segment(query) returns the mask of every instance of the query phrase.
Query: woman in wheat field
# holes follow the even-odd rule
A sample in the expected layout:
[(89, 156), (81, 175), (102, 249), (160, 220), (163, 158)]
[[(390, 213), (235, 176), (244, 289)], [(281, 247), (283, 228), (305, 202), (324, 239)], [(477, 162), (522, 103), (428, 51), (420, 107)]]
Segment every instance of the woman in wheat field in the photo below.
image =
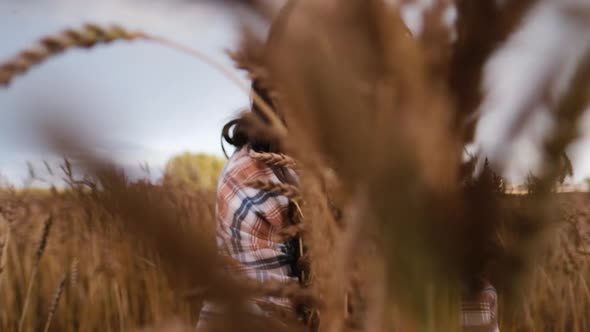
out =
[[(294, 202), (286, 196), (269, 190), (258, 189), (250, 184), (254, 181), (269, 183), (295, 185), (297, 181), (296, 173), (285, 163), (272, 163), (260, 156), (279, 156), (280, 152), (277, 145), (263, 134), (257, 134), (251, 129), (252, 124), (244, 117), (240, 117), (227, 123), (222, 129), (222, 140), (236, 148), (229, 159), (219, 179), (216, 201), (216, 217), (217, 221), (216, 234), (217, 246), (220, 254), (228, 259), (227, 269), (231, 275), (244, 277), (249, 280), (261, 283), (274, 283), (282, 286), (300, 283), (301, 271), (297, 264), (301, 248), (301, 241), (297, 236), (285, 237), (280, 235), (284, 229), (298, 222), (297, 216), (298, 210)], [(251, 299), (248, 304), (249, 313), (285, 322), (301, 321), (304, 317), (303, 307), (297, 306), (288, 298), (265, 296)], [(207, 330), (206, 326), (217, 316), (224, 313), (212, 303), (205, 303), (200, 314), (197, 330)], [(280, 120), (284, 122), (284, 117), (280, 110), (274, 106), (268, 92), (260, 86), (260, 82), (254, 81), (252, 85), (252, 92), (261, 98), (270, 108)], [(286, 4), (272, 24), (267, 43), (275, 37), (279, 24), (290, 6)], [(269, 119), (254, 101), (248, 114), (267, 124)]]
[[(236, 148), (223, 171), (218, 185), (216, 210), (217, 218), (217, 244), (221, 254), (231, 262), (227, 268), (232, 275), (239, 275), (262, 283), (297, 284), (298, 280), (296, 267), (298, 248), (298, 243), (295, 238), (280, 240), (275, 239), (281, 230), (292, 224), (293, 205), (288, 198), (274, 192), (253, 188), (247, 184), (255, 180), (276, 183), (292, 183), (296, 180), (293, 171), (286, 167), (269, 165), (254, 156), (261, 153), (279, 153), (272, 143), (250, 135), (247, 125), (241, 118), (230, 122), (224, 126), (222, 135), (224, 140)], [(288, 317), (297, 318), (295, 307), (288, 298), (262, 297), (253, 299), (249, 304), (251, 312), (258, 315), (273, 315), (273, 318)], [(202, 329), (215, 316), (222, 312), (212, 304), (206, 303), (201, 312), (198, 329)], [(252, 89), (269, 104), (273, 105), (267, 96), (255, 82)], [(262, 112), (253, 104), (252, 113), (263, 118)]]
[[(301, 243), (297, 237), (278, 240), (277, 235), (296, 222), (297, 207), (286, 196), (267, 190), (255, 188), (249, 184), (255, 181), (280, 184), (295, 184), (297, 180), (293, 170), (283, 165), (272, 165), (260, 158), (261, 154), (280, 153), (277, 146), (263, 136), (257, 137), (249, 127), (250, 123), (242, 117), (225, 124), (222, 133), (222, 140), (236, 148), (220, 177), (217, 192), (216, 216), (217, 222), (216, 233), (217, 245), (221, 255), (228, 258), (228, 270), (231, 275), (239, 276), (262, 283), (275, 283), (283, 285), (300, 283), (302, 275), (297, 263), (300, 255)], [(485, 331), (497, 331), (497, 291), (485, 280), (477, 285), (466, 290), (462, 302), (461, 320), (464, 332)], [(251, 299), (248, 305), (249, 312), (254, 315), (278, 319), (285, 318), (289, 321), (307, 319), (304, 308), (297, 307), (290, 299), (268, 296)], [(212, 321), (224, 314), (223, 309), (210, 302), (206, 302), (201, 310), (197, 331), (207, 331)], [(280, 120), (285, 120), (279, 109), (275, 108), (267, 92), (255, 81), (252, 85), (252, 90), (270, 106)], [(268, 119), (254, 102), (250, 114), (268, 124)], [(269, 41), (276, 29), (276, 19), (270, 34)], [(286, 11), (284, 8), (279, 16), (284, 16)]]

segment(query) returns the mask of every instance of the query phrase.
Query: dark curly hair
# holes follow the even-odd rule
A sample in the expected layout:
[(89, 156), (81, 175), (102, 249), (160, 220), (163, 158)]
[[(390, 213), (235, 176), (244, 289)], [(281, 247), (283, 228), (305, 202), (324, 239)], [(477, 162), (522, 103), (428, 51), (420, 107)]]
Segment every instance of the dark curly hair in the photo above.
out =
[[(250, 122), (243, 117), (239, 117), (230, 121), (223, 127), (221, 135), (222, 139), (222, 148), (223, 146), (223, 140), (226, 142), (239, 149), (246, 145), (250, 145), (253, 150), (259, 152), (272, 152), (276, 153), (280, 152), (276, 144), (261, 136), (257, 136), (250, 134), (251, 131), (249, 130)], [(258, 82), (255, 80), (252, 84), (252, 91), (258, 95), (278, 116), (284, 124), (285, 121), (282, 116), (275, 108), (268, 92), (261, 88)], [(256, 103), (252, 102), (250, 111), (253, 115), (267, 124), (270, 124), (270, 121)]]
[[(267, 152), (280, 153), (278, 145), (263, 137), (257, 137), (250, 134), (251, 132), (248, 127), (250, 124), (243, 116), (230, 121), (223, 127), (221, 135), (223, 149), (223, 140), (238, 149), (248, 144), (252, 149), (258, 152)], [(280, 11), (277, 16), (272, 22), (266, 43), (266, 47), (279, 39), (286, 25), (289, 15), (296, 4), (298, 0), (289, 0)], [(269, 92), (264, 89), (258, 81), (254, 80), (252, 83), (252, 92), (257, 94), (274, 112), (282, 122), (286, 125), (284, 116), (276, 107), (270, 97)], [(250, 111), (251, 110), (252, 115), (270, 125), (270, 121), (265, 115), (256, 103), (252, 102)]]

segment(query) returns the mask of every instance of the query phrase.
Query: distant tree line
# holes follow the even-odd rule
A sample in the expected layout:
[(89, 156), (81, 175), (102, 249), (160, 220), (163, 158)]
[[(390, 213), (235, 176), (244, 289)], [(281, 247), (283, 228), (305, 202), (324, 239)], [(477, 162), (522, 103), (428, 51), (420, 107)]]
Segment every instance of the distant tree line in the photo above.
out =
[(217, 156), (203, 153), (193, 153), (188, 152), (175, 156), (168, 161), (166, 165), (163, 180), (165, 184), (186, 185), (196, 189), (214, 190), (216, 188), (218, 179), (225, 164), (225, 160)]

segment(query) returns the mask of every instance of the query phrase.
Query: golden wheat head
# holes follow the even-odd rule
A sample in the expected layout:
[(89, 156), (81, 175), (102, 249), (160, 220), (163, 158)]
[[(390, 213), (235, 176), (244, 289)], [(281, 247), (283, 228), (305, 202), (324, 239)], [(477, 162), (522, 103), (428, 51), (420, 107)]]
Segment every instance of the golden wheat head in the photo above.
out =
[(275, 153), (265, 153), (252, 151), (248, 154), (253, 158), (270, 166), (274, 166), (291, 168), (295, 168), (296, 164), (295, 160), (288, 156), (283, 154)]
[(61, 298), (66, 282), (67, 278), (67, 274), (64, 274), (58, 286), (55, 291), (53, 298), (50, 305), (49, 310), (48, 317), (44, 328), (44, 332), (48, 332), (51, 325), (51, 323), (55, 314)]
[(48, 36), (41, 39), (36, 45), (21, 52), (12, 59), (0, 65), (0, 86), (8, 86), (14, 77), (26, 73), (33, 66), (43, 62), (53, 56), (72, 48), (90, 48), (98, 44), (105, 44), (117, 40), (132, 40), (144, 37), (144, 34), (137, 32), (130, 32), (118, 26), (103, 27), (92, 24), (87, 24), (79, 29), (68, 29), (56, 35)]

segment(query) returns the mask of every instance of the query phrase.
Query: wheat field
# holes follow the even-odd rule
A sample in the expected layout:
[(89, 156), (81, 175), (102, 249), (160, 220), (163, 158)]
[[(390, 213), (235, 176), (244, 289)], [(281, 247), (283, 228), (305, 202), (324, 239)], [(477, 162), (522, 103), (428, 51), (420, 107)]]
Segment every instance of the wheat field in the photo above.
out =
[[(133, 238), (126, 235), (110, 213), (82, 193), (67, 192), (57, 193), (38, 193), (6, 191), (1, 194), (2, 216), (0, 225), (2, 250), (0, 289), (0, 304), (3, 309), (0, 318), (0, 328), (4, 331), (16, 331), (39, 248), (47, 218), (51, 215), (52, 221), (33, 286), (27, 313), (24, 319), (23, 331), (43, 331), (53, 310), (49, 331), (183, 331), (195, 326), (204, 293), (198, 288), (178, 287), (164, 270), (155, 251), (136, 243)], [(590, 243), (589, 196), (585, 193), (556, 194), (560, 213), (551, 229), (549, 249), (533, 265), (533, 271), (511, 298), (505, 297), (500, 287), (500, 325), (502, 331), (584, 331), (589, 328), (590, 294), (587, 278), (590, 272)], [(214, 194), (210, 192), (195, 192), (186, 188), (140, 185), (141, 191), (167, 201), (173, 209), (176, 224), (165, 227), (178, 227), (192, 235), (196, 241), (209, 241), (208, 246), (213, 246), (214, 212)], [(55, 300), (62, 278), (66, 278), (60, 297), (55, 305)], [(504, 198), (514, 204), (522, 197), (509, 195)], [(317, 234), (310, 237), (325, 237), (325, 234)]]
[[(29, 190), (6, 187), (0, 191), (0, 330), (11, 331), (191, 331), (195, 327), (203, 300), (211, 300), (226, 306), (225, 316), (213, 324), (213, 331), (460, 331), (460, 295), (488, 279), (500, 293), (499, 327), (503, 331), (590, 331), (590, 290), (588, 285), (590, 245), (589, 197), (587, 193), (556, 193), (555, 188), (572, 170), (565, 150), (579, 137), (578, 127), (590, 99), (590, 55), (583, 54), (566, 88), (551, 100), (546, 101), (547, 90), (538, 95), (554, 114), (555, 125), (543, 136), (540, 171), (527, 178), (527, 195), (507, 195), (502, 163), (489, 163), (484, 155), (467, 159), (463, 148), (472, 142), (479, 117), (478, 109), (485, 97), (481, 87), (485, 65), (496, 49), (509, 39), (529, 10), (544, 0), (484, 1), (461, 0), (437, 2), (426, 14), (422, 34), (413, 37), (401, 19), (398, 7), (381, 0), (290, 0), (278, 16), (272, 19), (263, 1), (224, 1), (223, 6), (239, 4), (274, 28), (267, 41), (243, 20), (241, 43), (228, 55), (268, 93), (269, 99), (251, 91), (234, 72), (192, 48), (147, 32), (90, 24), (47, 35), (0, 65), (0, 86), (10, 88), (9, 84), (45, 61), (71, 49), (118, 42), (150, 42), (185, 53), (210, 65), (251, 95), (260, 113), (246, 112), (239, 115), (251, 137), (263, 138), (286, 154), (269, 153), (251, 156), (264, 164), (293, 168), (300, 174), (297, 186), (256, 181), (247, 185), (286, 196), (298, 209), (298, 222), (279, 236), (301, 238), (303, 251), (298, 263), (309, 274), (298, 287), (244, 282), (227, 273), (215, 247), (215, 192), (174, 182), (130, 181), (116, 165), (91, 153), (83, 137), (69, 136), (55, 127), (43, 134), (56, 153), (76, 160), (76, 172), (67, 158), (61, 168), (67, 187), (48, 190)], [(311, 308), (314, 319), (304, 325), (278, 312), (271, 317), (253, 317), (245, 310), (248, 299), (258, 295), (283, 296)], [(522, 112), (505, 139), (507, 145), (517, 138), (535, 110)], [(444, 23), (445, 9), (452, 4), (458, 13), (453, 31)], [(554, 77), (548, 76), (538, 86), (549, 86)]]

